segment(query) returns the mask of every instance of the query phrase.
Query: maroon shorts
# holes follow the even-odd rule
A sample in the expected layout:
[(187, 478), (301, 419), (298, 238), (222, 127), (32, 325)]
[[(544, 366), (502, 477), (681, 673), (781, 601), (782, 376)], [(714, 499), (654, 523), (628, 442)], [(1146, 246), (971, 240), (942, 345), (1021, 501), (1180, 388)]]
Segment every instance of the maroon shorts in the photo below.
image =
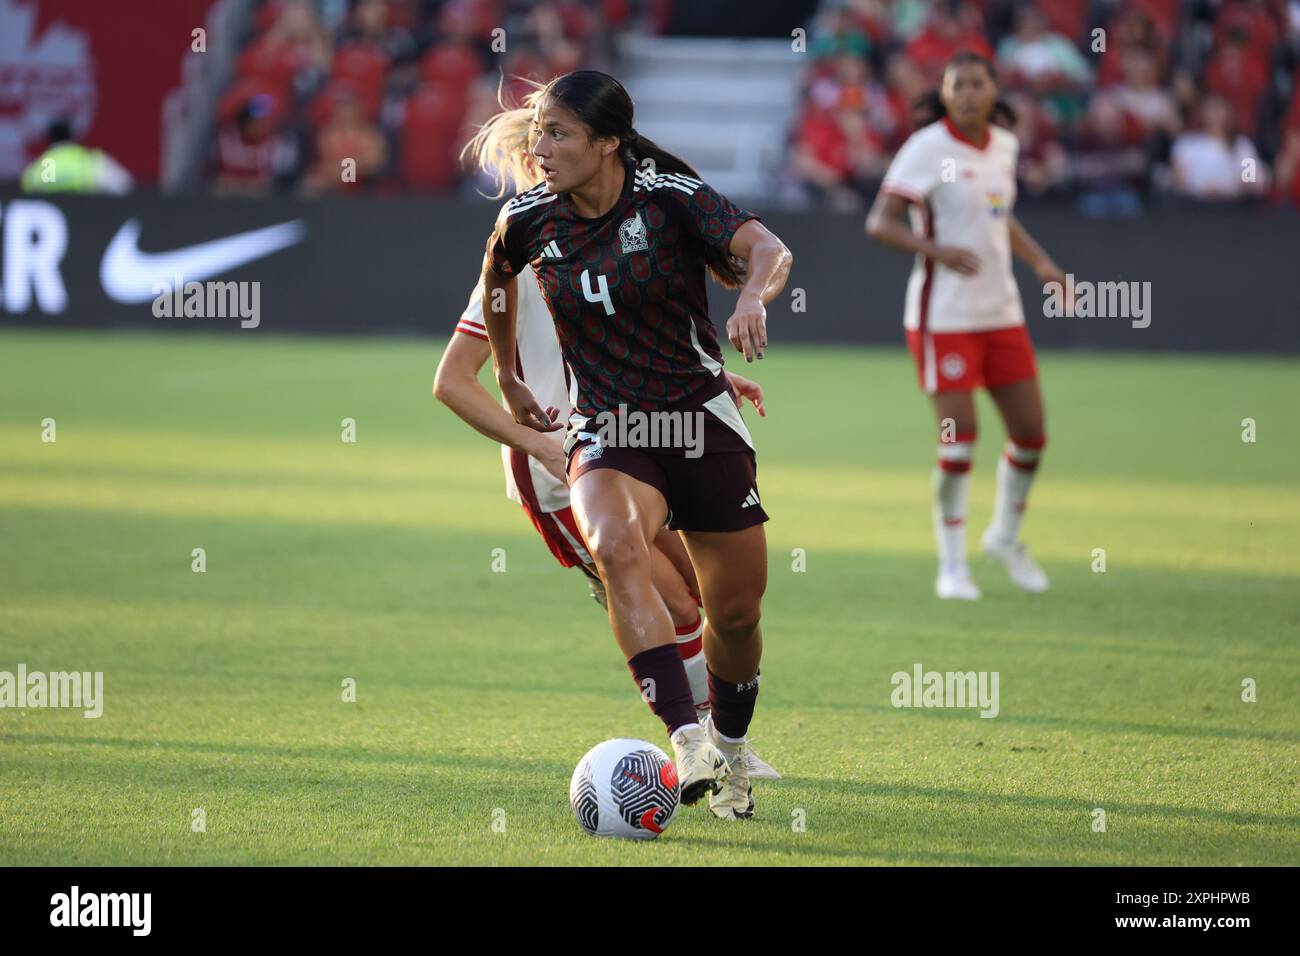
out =
[[(619, 425), (619, 417), (588, 419), (585, 427), (569, 435), (568, 476), (571, 487), (586, 472), (610, 467), (658, 489), (668, 504), (668, 528), (681, 531), (726, 532), (743, 530), (768, 520), (759, 499), (756, 481), (756, 456), (730, 387), (714, 396), (692, 396), (663, 410), (681, 418), (654, 420), (639, 437), (630, 418)], [(660, 442), (648, 437), (653, 430)]]

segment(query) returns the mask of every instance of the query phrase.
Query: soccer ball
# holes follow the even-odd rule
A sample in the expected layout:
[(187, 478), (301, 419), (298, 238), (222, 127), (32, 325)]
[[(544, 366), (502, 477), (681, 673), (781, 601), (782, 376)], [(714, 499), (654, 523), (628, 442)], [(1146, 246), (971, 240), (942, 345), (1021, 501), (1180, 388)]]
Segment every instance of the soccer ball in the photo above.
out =
[(576, 767), (570, 783), (570, 802), (578, 823), (591, 835), (632, 839), (654, 839), (668, 827), (679, 805), (680, 790), (676, 767), (662, 749), (648, 742), (634, 739), (613, 739), (597, 745), (585, 754)]

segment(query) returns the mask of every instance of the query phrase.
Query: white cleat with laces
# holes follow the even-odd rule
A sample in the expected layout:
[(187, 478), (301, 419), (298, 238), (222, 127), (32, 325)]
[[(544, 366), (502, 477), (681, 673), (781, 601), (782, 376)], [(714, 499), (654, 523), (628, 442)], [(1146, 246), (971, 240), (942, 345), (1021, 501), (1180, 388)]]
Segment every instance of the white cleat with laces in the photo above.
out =
[[(779, 780), (783, 777), (775, 768), (763, 760), (754, 750), (751, 744), (744, 749), (743, 754), (744, 762), (751, 779)], [(700, 720), (701, 725), (711, 730), (711, 715), (707, 710), (701, 713)]]
[(710, 731), (702, 726), (697, 725), (680, 729), (669, 737), (675, 752), (675, 761), (680, 787), (680, 802), (688, 807), (699, 801), (705, 792), (717, 793), (731, 771), (726, 760), (712, 739)]
[(1042, 593), (1048, 590), (1049, 580), (1042, 568), (1029, 556), (1027, 546), (1022, 542), (1013, 541), (1009, 542), (1003, 541), (986, 532), (981, 539), (981, 546), (984, 553), (1003, 564), (1013, 584), (1029, 593)]
[(711, 721), (707, 731), (710, 739), (726, 759), (731, 770), (722, 782), (721, 788), (711, 795), (709, 801), (710, 810), (720, 819), (749, 819), (753, 817), (755, 804), (747, 763), (748, 743), (743, 739), (737, 742), (724, 741)]

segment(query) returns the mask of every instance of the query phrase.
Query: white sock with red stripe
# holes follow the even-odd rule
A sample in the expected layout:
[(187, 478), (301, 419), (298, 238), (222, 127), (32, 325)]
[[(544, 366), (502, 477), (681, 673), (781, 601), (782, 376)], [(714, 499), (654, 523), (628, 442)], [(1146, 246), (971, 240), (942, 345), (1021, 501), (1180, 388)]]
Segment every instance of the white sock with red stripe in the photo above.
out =
[(966, 533), (965, 520), (968, 498), (970, 473), (976, 434), (957, 434), (952, 442), (942, 442), (938, 451), (938, 460), (933, 479), (934, 503), (932, 512), (936, 543), (941, 567), (949, 570), (966, 566)]
[(676, 642), (690, 686), (695, 707), (708, 712), (708, 687), (707, 668), (702, 646), (702, 633), (705, 619), (701, 616), (693, 623), (676, 628)]
[(1009, 439), (1005, 447), (1005, 454), (999, 459), (997, 473), (997, 489), (989, 536), (1004, 544), (1013, 543), (1017, 540), (1029, 493), (1046, 439), (1038, 438)]

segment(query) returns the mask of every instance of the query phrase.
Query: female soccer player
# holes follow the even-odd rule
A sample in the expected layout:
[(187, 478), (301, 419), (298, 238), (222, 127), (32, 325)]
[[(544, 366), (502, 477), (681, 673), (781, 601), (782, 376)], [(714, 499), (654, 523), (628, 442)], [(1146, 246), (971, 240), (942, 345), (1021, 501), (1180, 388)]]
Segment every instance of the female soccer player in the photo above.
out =
[[(491, 353), (482, 319), (482, 281), (478, 283), (437, 368), (433, 395), (473, 428), (501, 444), (508, 498), (520, 504), (562, 567), (578, 567), (588, 578), (593, 597), (606, 607), (604, 586), (572, 514), (560, 433), (543, 433), (516, 423), (478, 381), (478, 375)], [(709, 721), (708, 685), (695, 573), (678, 533), (663, 527), (655, 538), (651, 558), (653, 581), (673, 621), (677, 645), (701, 722)], [(570, 412), (564, 369), (551, 315), (529, 267), (524, 267), (516, 312), (517, 357), (520, 374), (542, 399), (560, 409), (565, 417)], [(529, 187), (539, 184), (541, 177), (529, 152), (529, 135), (540, 90), (525, 98), (526, 108), (504, 110), (488, 120), (461, 153), (496, 179), (500, 198), (509, 182)], [(746, 397), (765, 416), (762, 391), (757, 382), (725, 372), (740, 405)], [(781, 776), (750, 749), (747, 762), (752, 777), (774, 779)]]
[[(692, 804), (710, 790), (710, 808), (721, 818), (752, 817), (754, 802), (744, 755), (757, 692), (762, 642), (758, 621), (766, 577), (765, 514), (757, 496), (754, 447), (722, 368), (722, 355), (706, 310), (705, 269), (726, 285), (742, 286), (735, 312), (727, 322), (728, 338), (751, 361), (767, 348), (765, 307), (783, 288), (792, 261), (788, 249), (759, 222), (700, 181), (691, 166), (635, 133), (632, 101), (618, 80), (603, 73), (579, 70), (549, 82), (534, 112), (532, 151), (545, 182), (505, 203), (486, 247), (482, 314), (503, 399), (517, 422), (544, 433), (561, 429), (558, 406), (543, 407), (518, 373), (516, 339), (517, 277), (530, 262), (553, 316), (570, 383), (571, 413), (565, 445), (573, 512), (606, 587), (611, 625), (638, 686), (666, 727), (674, 747), (683, 803)], [(682, 532), (697, 577), (706, 620), (703, 634), (712, 718), (707, 729), (698, 723), (669, 616), (653, 585), (652, 545), (664, 523)], [(675, 435), (667, 447), (647, 439), (646, 421), (653, 435)], [(688, 428), (698, 425), (697, 442), (686, 440)]]
[[(1003, 112), (991, 64), (975, 53), (960, 53), (946, 66), (940, 96), (943, 114), (938, 121), (915, 132), (894, 157), (866, 223), (867, 235), (889, 246), (917, 254), (907, 292), (904, 323), (922, 389), (929, 394), (940, 426), (939, 460), (934, 475), (934, 524), (939, 560), (936, 593), (941, 599), (980, 599), (966, 561), (965, 518), (970, 469), (977, 428), (973, 391), (985, 386), (999, 410), (1009, 439), (998, 465), (996, 498), (992, 521), (981, 542), (984, 552), (1002, 563), (1016, 585), (1029, 592), (1045, 592), (1049, 580), (1017, 538), (1028, 495), (1045, 442), (1044, 413), (1033, 352), (1012, 267), (1012, 254), (1028, 263), (1042, 282), (1065, 281), (1062, 271), (1011, 214), (1016, 194), (1017, 140), (1012, 133), (989, 123), (996, 109)], [(912, 228), (901, 221), (902, 212), (911, 204)]]

